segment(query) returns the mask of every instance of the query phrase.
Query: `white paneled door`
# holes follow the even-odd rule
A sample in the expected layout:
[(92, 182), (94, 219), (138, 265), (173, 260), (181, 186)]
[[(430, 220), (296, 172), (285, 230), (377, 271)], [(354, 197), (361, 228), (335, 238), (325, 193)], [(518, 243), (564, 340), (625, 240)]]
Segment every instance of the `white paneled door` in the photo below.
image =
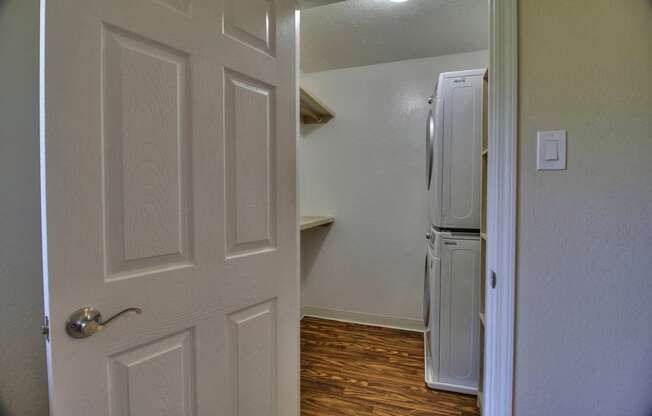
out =
[[(295, 149), (296, 131), (295, 8), (293, 0), (42, 0), (41, 96), (42, 198), (46, 311), (50, 324), (48, 347), (51, 416), (290, 416), (298, 414), (298, 289)], [(111, 316), (127, 308), (139, 308), (143, 313), (128, 312), (109, 322)], [(81, 308), (88, 308), (70, 322), (68, 317)]]

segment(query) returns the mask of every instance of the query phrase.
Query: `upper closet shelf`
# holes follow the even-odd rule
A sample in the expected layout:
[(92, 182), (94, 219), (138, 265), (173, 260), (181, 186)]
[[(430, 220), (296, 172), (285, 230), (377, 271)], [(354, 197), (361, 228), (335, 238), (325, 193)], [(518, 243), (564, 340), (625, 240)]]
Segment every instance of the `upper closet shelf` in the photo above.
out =
[(300, 91), (300, 111), (301, 119), (304, 124), (324, 124), (336, 116), (329, 108), (301, 86)]

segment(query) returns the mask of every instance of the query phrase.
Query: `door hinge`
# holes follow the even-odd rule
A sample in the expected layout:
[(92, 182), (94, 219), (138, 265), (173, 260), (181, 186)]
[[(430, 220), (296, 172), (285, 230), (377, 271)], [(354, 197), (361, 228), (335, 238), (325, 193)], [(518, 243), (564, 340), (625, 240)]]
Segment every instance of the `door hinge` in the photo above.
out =
[(49, 320), (48, 316), (44, 316), (43, 323), (41, 326), (41, 333), (46, 336), (46, 341), (48, 341), (49, 343), (50, 337), (49, 338), (50, 331)]

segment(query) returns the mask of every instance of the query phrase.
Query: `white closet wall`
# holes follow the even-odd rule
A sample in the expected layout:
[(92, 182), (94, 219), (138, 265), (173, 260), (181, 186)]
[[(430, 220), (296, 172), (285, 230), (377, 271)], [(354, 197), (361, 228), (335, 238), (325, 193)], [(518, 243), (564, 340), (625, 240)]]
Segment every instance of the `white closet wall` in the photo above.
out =
[(299, 153), (302, 212), (306, 215), (333, 215), (336, 221), (331, 228), (302, 233), (301, 255), (302, 267), (302, 304), (306, 310), (327, 311), (332, 314), (354, 313), (362, 320), (387, 322), (417, 328), (422, 326), (423, 268), (427, 214), (425, 184), (425, 122), (427, 111), (427, 96), (433, 89), (440, 72), (486, 67), (488, 63), (488, 51), (466, 53), (304, 74), (301, 83), (327, 104), (337, 114), (334, 119), (321, 126), (303, 125), (298, 147)]

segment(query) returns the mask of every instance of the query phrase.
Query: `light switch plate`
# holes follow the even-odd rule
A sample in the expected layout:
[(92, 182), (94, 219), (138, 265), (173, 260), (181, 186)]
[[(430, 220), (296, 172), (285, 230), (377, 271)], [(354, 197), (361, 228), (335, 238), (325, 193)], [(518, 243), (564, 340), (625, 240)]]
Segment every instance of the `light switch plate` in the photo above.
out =
[(566, 130), (560, 130), (558, 131), (546, 131), (538, 132), (537, 137), (537, 170), (541, 171), (546, 170), (566, 170)]

